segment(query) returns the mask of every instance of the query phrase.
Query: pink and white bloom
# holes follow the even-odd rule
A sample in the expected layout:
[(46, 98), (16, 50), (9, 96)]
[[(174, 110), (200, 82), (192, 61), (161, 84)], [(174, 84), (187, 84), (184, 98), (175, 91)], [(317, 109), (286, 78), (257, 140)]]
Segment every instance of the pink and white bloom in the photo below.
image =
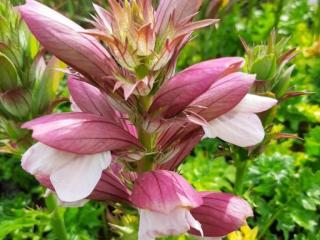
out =
[(243, 65), (243, 59), (239, 58), (222, 58), (197, 64), (177, 74), (163, 86), (157, 94), (153, 103), (150, 109), (150, 114), (167, 120), (173, 118), (181, 118), (185, 117), (185, 121), (198, 125), (202, 127), (206, 137), (213, 138), (219, 137), (227, 142), (243, 147), (247, 147), (255, 145), (263, 141), (264, 135), (264, 129), (260, 120), (256, 113), (264, 112), (276, 105), (277, 100), (270, 98), (249, 94), (250, 88), (255, 80), (255, 76), (239, 72), (235, 72)]
[(57, 194), (62, 201), (69, 202), (79, 201), (88, 197), (95, 187), (99, 180), (103, 172), (111, 163), (112, 158), (110, 152), (106, 152), (89, 155), (81, 155), (60, 151), (40, 143), (38, 143), (33, 146), (23, 155), (22, 162), (22, 167), (30, 173), (36, 176), (49, 176), (51, 182)]
[(259, 118), (256, 113), (264, 112), (277, 104), (277, 100), (271, 98), (265, 97), (249, 94), (247, 94), (236, 107), (235, 106), (232, 110), (209, 122), (209, 124), (203, 126), (205, 133), (205, 137), (211, 138), (215, 138), (217, 137), (225, 141), (241, 147), (248, 147), (253, 146), (263, 141), (265, 135), (264, 128)]
[(33, 137), (39, 141), (24, 154), (22, 160), (22, 167), (28, 172), (34, 175), (42, 184), (55, 191), (61, 201), (67, 205), (87, 198), (99, 200), (105, 200), (116, 199), (119, 201), (127, 201), (128, 195), (128, 189), (117, 179), (115, 175), (106, 170), (111, 165), (112, 159), (111, 151), (126, 151), (132, 149), (139, 149), (141, 145), (133, 134), (132, 129), (127, 125), (125, 121), (119, 118), (116, 111), (111, 107), (98, 89), (84, 82), (74, 80), (71, 76), (69, 80), (69, 87), (73, 101), (79, 110), (85, 110), (86, 112), (54, 114), (33, 120), (23, 126), (33, 130)]
[(235, 230), (246, 223), (246, 218), (253, 215), (252, 211), (248, 203), (242, 199), (229, 194), (208, 192), (201, 193), (194, 190), (185, 179), (178, 174), (170, 171), (157, 170), (152, 172), (141, 174), (135, 182), (130, 199), (134, 205), (138, 208), (140, 213), (139, 240), (152, 240), (157, 237), (174, 235), (178, 235), (189, 232), (194, 235), (206, 237), (222, 237)]
[(187, 232), (192, 228), (196, 229), (201, 232), (201, 225), (190, 213), (190, 209), (198, 207), (202, 205), (203, 201), (201, 197), (189, 184), (186, 180), (176, 173), (167, 171), (158, 170), (140, 175), (135, 182), (130, 199), (133, 204), (139, 209), (140, 215), (139, 236), (139, 240), (152, 240), (157, 237), (173, 235), (179, 235)]

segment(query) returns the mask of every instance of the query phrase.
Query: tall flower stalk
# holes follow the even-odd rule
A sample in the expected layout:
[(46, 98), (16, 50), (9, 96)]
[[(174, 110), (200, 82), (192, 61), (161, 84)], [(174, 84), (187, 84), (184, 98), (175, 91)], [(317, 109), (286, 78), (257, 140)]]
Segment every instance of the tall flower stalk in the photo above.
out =
[(206, 237), (223, 237), (246, 223), (246, 218), (253, 215), (252, 209), (246, 201), (230, 194), (211, 192), (197, 192), (176, 170), (197, 143), (203, 138), (217, 138), (242, 148), (251, 148), (265, 140), (264, 128), (258, 114), (268, 110), (278, 103), (274, 98), (251, 94), (250, 90), (256, 81), (255, 76), (240, 72), (245, 63), (244, 59), (237, 57), (220, 58), (199, 63), (175, 74), (176, 62), (180, 51), (190, 38), (194, 30), (217, 23), (215, 19), (193, 21), (202, 0), (161, 0), (154, 6), (151, 0), (109, 1), (109, 10), (95, 5), (96, 14), (91, 21), (92, 29), (85, 29), (53, 10), (33, 0), (27, 0), (26, 4), (19, 7), (21, 15), (35, 36), (46, 49), (70, 66), (68, 76), (68, 86), (72, 102), (72, 112), (48, 115), (28, 122), (22, 126), (33, 131), (32, 137), (38, 141), (22, 157), (22, 167), (37, 178), (39, 182), (56, 194), (64, 206), (79, 206), (90, 200), (120, 203), (136, 208), (140, 215), (138, 239), (146, 240), (169, 235), (189, 234)]

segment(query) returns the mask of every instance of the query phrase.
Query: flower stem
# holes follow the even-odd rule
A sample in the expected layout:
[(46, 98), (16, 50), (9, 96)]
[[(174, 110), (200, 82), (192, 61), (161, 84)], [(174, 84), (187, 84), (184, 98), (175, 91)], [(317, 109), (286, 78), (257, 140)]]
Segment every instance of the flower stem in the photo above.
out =
[[(138, 132), (138, 137), (141, 143), (144, 147), (147, 153), (151, 153), (153, 151), (154, 145), (153, 147), (154, 134), (149, 132), (145, 129), (143, 125), (144, 121), (143, 117), (141, 117), (138, 121), (136, 125)], [(143, 172), (153, 170), (154, 166), (154, 160), (152, 155), (145, 155), (138, 163), (138, 170), (139, 172)], [(141, 107), (140, 111), (142, 116), (149, 110), (149, 108), (152, 102), (152, 96), (146, 96), (140, 98)]]
[(248, 166), (248, 162), (247, 151), (243, 150), (244, 149), (239, 149), (238, 152), (234, 158), (235, 162), (236, 170), (235, 182), (234, 189), (234, 193), (241, 196), (243, 193), (243, 182)]
[(236, 176), (234, 188), (234, 193), (237, 195), (242, 195), (243, 191), (243, 182), (245, 174), (247, 170), (247, 162), (249, 161), (243, 161), (236, 164)]
[(67, 234), (65, 227), (64, 219), (63, 218), (63, 214), (61, 214), (60, 209), (58, 205), (56, 197), (52, 194), (51, 194), (45, 199), (46, 204), (51, 216), (51, 225), (56, 238), (57, 239), (62, 240), (66, 240), (68, 239)]

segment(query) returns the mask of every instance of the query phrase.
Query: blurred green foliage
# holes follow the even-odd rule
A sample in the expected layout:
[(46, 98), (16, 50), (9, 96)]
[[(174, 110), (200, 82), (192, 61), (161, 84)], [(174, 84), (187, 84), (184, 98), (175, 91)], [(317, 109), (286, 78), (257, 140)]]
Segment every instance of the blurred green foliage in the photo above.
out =
[[(249, 170), (244, 183), (246, 191), (244, 197), (255, 207), (255, 217), (249, 220), (249, 225), (259, 227), (258, 239), (282, 239), (313, 240), (320, 239), (320, 126), (320, 100), (319, 96), (320, 82), (320, 44), (316, 45), (320, 38), (320, 7), (310, 6), (307, 0), (261, 0), (232, 0), (214, 15), (222, 19), (217, 26), (202, 30), (196, 34), (183, 51), (179, 59), (178, 68), (181, 69), (194, 63), (211, 58), (236, 55), (243, 56), (244, 50), (241, 44), (240, 35), (249, 45), (258, 44), (266, 40), (271, 30), (276, 28), (281, 37), (290, 37), (287, 48), (298, 47), (299, 54), (294, 61), (296, 67), (293, 73), (293, 81), (292, 90), (313, 92), (308, 96), (293, 98), (284, 102), (279, 110), (276, 127), (287, 133), (296, 133), (304, 141), (297, 139), (273, 141), (262, 156), (250, 161)], [(47, 213), (43, 211), (43, 192), (36, 182), (19, 168), (19, 159), (12, 159), (2, 154), (0, 164), (0, 239), (52, 239)], [(230, 192), (233, 190), (235, 169), (227, 156), (220, 156), (221, 142), (203, 141), (195, 150), (180, 169), (184, 176), (199, 190), (210, 190)], [(103, 208), (98, 203), (91, 203), (80, 209), (67, 209), (64, 214), (68, 233), (71, 239), (112, 239), (101, 225)], [(92, 9), (90, 0), (44, 0), (42, 1), (83, 24)], [(201, 11), (201, 18), (205, 18), (208, 0)], [(24, 1), (21, 0), (11, 0), (15, 5)], [(179, 238), (167, 238), (181, 240), (190, 239), (184, 236)], [(94, 1), (103, 6), (106, 1)], [(135, 239), (130, 236), (123, 239)]]

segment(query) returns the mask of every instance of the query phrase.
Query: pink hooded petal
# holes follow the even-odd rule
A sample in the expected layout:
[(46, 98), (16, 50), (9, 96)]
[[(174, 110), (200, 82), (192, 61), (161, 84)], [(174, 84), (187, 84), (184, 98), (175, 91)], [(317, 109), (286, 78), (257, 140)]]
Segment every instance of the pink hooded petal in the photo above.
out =
[[(246, 224), (246, 218), (253, 216), (253, 212), (249, 204), (244, 200), (238, 197), (229, 194), (223, 193), (205, 192), (201, 194), (204, 201), (203, 205), (197, 208), (190, 210), (193, 217), (200, 222), (202, 227), (203, 233), (205, 237), (221, 237), (226, 235), (236, 230), (241, 226)], [(200, 236), (199, 232), (193, 229), (191, 232), (191, 234)]]
[(229, 111), (235, 107), (246, 95), (249, 91), (252, 84), (255, 80), (255, 76), (239, 72), (230, 74), (223, 78), (213, 83), (209, 90), (204, 93), (192, 102), (187, 109), (188, 111), (196, 114), (203, 118), (207, 121), (209, 121)]
[(97, 185), (94, 190), (88, 198), (89, 199), (101, 201), (111, 201), (118, 202), (129, 203), (129, 198), (130, 192), (128, 189), (121, 180), (119, 175), (110, 169), (106, 169), (103, 173)]
[(252, 113), (258, 113), (263, 112), (271, 108), (277, 104), (277, 100), (272, 98), (254, 95), (252, 94), (247, 94), (242, 100), (232, 111)]
[(202, 132), (200, 135), (199, 133), (197, 134), (192, 136), (181, 143), (175, 148), (178, 148), (178, 152), (170, 159), (165, 163), (160, 166), (160, 169), (166, 170), (170, 170), (172, 171), (176, 169), (181, 163), (190, 153), (194, 147), (198, 144), (203, 136)]
[[(75, 202), (84, 199), (89, 196), (97, 184), (104, 170), (110, 165), (112, 157), (110, 152), (105, 152), (92, 155), (79, 155), (56, 150), (41, 143), (37, 143), (30, 148), (22, 157), (22, 165), (23, 169), (32, 174), (39, 177), (40, 181), (42, 179), (47, 185), (52, 186), (61, 200), (65, 202)], [(50, 176), (50, 182), (45, 178)]]
[(73, 102), (79, 107), (81, 111), (98, 115), (103, 116), (107, 120), (112, 122), (116, 122), (117, 117), (115, 112), (111, 106), (108, 102), (107, 97), (97, 88), (83, 81), (78, 77), (71, 75), (68, 79), (68, 86)]
[(27, 0), (26, 4), (19, 7), (19, 11), (23, 19), (27, 24), (30, 29), (44, 47), (49, 51), (84, 75), (90, 79), (94, 78), (95, 79), (100, 80), (106, 76), (111, 74), (111, 69), (115, 66), (108, 53), (98, 41), (91, 37), (81, 34), (84, 30), (83, 28), (55, 11), (36, 1), (32, 0)]
[(202, 231), (200, 223), (194, 219), (192, 215), (190, 214), (190, 210), (185, 208), (177, 208), (168, 213), (168, 214), (150, 211), (148, 210), (140, 210), (139, 239), (140, 240), (153, 240), (157, 237), (168, 236), (174, 236), (183, 234), (189, 231), (191, 227), (197, 229), (198, 231)]
[(259, 118), (256, 114), (252, 113), (246, 113), (231, 111), (223, 115), (210, 122), (207, 126), (202, 126), (205, 132), (205, 136), (209, 138), (215, 138), (217, 137), (229, 143), (242, 147), (248, 147), (253, 146), (263, 141), (265, 135), (264, 128)]
[(169, 118), (174, 116), (183, 110), (198, 97), (209, 89), (211, 85), (221, 78), (232, 72), (236, 71), (242, 66), (244, 62), (242, 58), (221, 58), (219, 59), (211, 60), (194, 65), (179, 73), (166, 83), (165, 83), (156, 96), (153, 104), (150, 109), (150, 113), (160, 111), (165, 118)]
[(23, 125), (23, 128), (25, 128), (33, 130), (33, 138), (47, 145), (60, 150), (80, 154), (91, 154), (113, 150), (140, 146), (140, 144), (136, 138), (122, 128), (112, 122), (106, 121), (103, 117), (91, 114), (83, 113), (63, 113), (61, 114), (55, 114), (46, 116), (30, 121)]
[(190, 208), (194, 208), (202, 204), (202, 200), (200, 196), (184, 178), (178, 174), (173, 172), (161, 170), (155, 170), (157, 171), (148, 172), (140, 175), (135, 182), (130, 198), (133, 204), (138, 208), (162, 213), (170, 213), (174, 209), (180, 207)]

